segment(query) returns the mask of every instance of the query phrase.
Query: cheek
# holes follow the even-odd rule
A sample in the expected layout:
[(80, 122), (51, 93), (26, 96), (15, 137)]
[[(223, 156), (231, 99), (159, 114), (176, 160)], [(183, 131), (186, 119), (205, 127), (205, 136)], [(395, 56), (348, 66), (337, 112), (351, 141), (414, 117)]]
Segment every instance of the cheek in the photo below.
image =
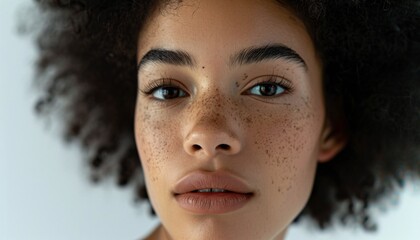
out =
[(303, 104), (297, 104), (295, 105), (286, 105), (274, 110), (264, 110), (256, 109), (254, 116), (245, 119), (249, 126), (247, 127), (249, 131), (248, 144), (256, 148), (260, 156), (263, 154), (264, 164), (274, 167), (281, 167), (285, 164), (291, 162), (298, 162), (309, 159), (302, 156), (314, 151), (319, 138), (322, 122), (318, 113), (310, 108), (306, 108)]
[(165, 111), (159, 111), (159, 108), (154, 108), (138, 102), (136, 107), (135, 126), (135, 134), (137, 147), (143, 169), (145, 182), (150, 202), (154, 209), (160, 219), (168, 219), (167, 213), (172, 213), (171, 206), (166, 203), (170, 193), (168, 187), (175, 183), (170, 180), (177, 179), (172, 175), (177, 172), (176, 170), (182, 166), (176, 159), (182, 147), (179, 134), (181, 123), (175, 118), (162, 113)]
[(161, 194), (158, 189), (165, 189), (161, 186), (165, 186), (165, 179), (159, 176), (164, 176), (168, 171), (168, 163), (175, 150), (174, 143), (176, 143), (175, 134), (177, 124), (171, 120), (162, 116), (159, 112), (142, 105), (138, 103), (135, 118), (135, 135), (137, 147), (145, 177), (146, 184), (151, 200), (156, 199), (153, 195)]
[(319, 137), (322, 125), (323, 110), (306, 105), (302, 98), (301, 103), (286, 105), (275, 111), (269, 111), (259, 110), (255, 116), (249, 129), (252, 129), (253, 142), (248, 142), (254, 150), (254, 158), (259, 160), (249, 164), (254, 164), (255, 173), (261, 187), (261, 195), (267, 203), (261, 212), (273, 213), (272, 218), (278, 218), (278, 212), (282, 212), (286, 216), (292, 217), (299, 212), (306, 202), (312, 188), (313, 180), (316, 168), (316, 159), (319, 142)]

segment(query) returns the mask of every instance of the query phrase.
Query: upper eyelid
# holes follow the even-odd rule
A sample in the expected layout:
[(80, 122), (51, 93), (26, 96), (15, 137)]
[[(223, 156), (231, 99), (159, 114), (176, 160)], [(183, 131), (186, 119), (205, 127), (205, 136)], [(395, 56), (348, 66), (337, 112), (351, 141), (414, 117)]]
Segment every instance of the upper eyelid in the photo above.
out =
[(276, 79), (280, 79), (288, 82), (290, 83), (292, 82), (283, 76), (272, 74), (273, 75), (270, 74), (266, 75), (262, 75), (252, 79), (249, 81), (252, 81), (258, 78), (260, 78), (262, 79), (258, 81), (258, 83), (265, 82), (275, 82)]
[(150, 94), (154, 91), (159, 88), (166, 87), (173, 87), (186, 88), (183, 84), (174, 79), (170, 78), (161, 78), (146, 84), (146, 86), (141, 89), (138, 89), (144, 94)]
[[(257, 80), (259, 81), (251, 86), (252, 87), (253, 87), (262, 83), (268, 82), (273, 83), (284, 85), (285, 88), (290, 91), (294, 89), (294, 84), (287, 78), (283, 76), (272, 74), (268, 74), (270, 75), (262, 75), (257, 77), (250, 80), (250, 82), (258, 78), (261, 78), (261, 80)], [(250, 87), (246, 88), (249, 89)]]

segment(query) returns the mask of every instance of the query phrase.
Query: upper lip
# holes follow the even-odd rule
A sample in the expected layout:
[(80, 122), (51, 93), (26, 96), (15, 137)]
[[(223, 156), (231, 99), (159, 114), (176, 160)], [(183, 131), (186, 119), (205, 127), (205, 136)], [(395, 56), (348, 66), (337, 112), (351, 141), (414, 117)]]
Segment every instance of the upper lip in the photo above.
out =
[(191, 173), (180, 179), (177, 183), (174, 188), (174, 194), (176, 195), (191, 192), (196, 190), (214, 188), (227, 190), (232, 192), (241, 193), (252, 193), (251, 189), (239, 178), (233, 175), (223, 171), (212, 172), (196, 171)]

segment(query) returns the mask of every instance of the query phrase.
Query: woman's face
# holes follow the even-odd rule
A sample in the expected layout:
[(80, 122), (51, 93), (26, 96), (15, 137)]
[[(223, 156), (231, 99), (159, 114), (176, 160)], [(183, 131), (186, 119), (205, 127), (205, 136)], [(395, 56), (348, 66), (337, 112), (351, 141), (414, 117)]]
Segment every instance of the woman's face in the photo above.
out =
[[(307, 201), (312, 188), (317, 161), (329, 159), (328, 150), (324, 145), (325, 121), (321, 74), (321, 64), (317, 56), (311, 39), (302, 22), (289, 11), (274, 1), (266, 0), (234, 0), (226, 1), (204, 0), (185, 0), (180, 4), (163, 7), (156, 11), (141, 31), (138, 46), (138, 61), (141, 62), (138, 77), (139, 90), (135, 119), (135, 134), (150, 200), (162, 224), (160, 231), (162, 238), (183, 239), (282, 239), (287, 227), (302, 209)], [(196, 192), (192, 190), (218, 188), (232, 191), (237, 193)]]

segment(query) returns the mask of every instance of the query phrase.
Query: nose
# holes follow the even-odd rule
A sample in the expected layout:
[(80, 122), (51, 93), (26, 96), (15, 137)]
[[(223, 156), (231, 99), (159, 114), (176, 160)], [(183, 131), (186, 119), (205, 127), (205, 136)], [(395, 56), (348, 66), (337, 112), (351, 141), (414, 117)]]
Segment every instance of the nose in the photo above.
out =
[[(186, 153), (194, 157), (204, 157), (209, 159), (218, 154), (231, 155), (238, 154), (241, 150), (242, 131), (235, 115), (237, 111), (233, 111), (237, 105), (229, 97), (216, 87), (214, 91), (209, 91), (205, 94), (196, 96), (196, 101), (192, 103), (186, 112), (187, 117), (184, 123), (184, 138), (183, 147)], [(210, 87), (208, 89), (214, 89)]]
[(233, 155), (237, 153), (241, 150), (241, 145), (239, 139), (231, 134), (225, 131), (218, 129), (210, 128), (203, 126), (196, 126), (190, 133), (186, 138), (184, 142), (184, 148), (187, 153), (192, 156), (198, 156), (203, 154), (207, 157), (212, 157), (218, 154)]

